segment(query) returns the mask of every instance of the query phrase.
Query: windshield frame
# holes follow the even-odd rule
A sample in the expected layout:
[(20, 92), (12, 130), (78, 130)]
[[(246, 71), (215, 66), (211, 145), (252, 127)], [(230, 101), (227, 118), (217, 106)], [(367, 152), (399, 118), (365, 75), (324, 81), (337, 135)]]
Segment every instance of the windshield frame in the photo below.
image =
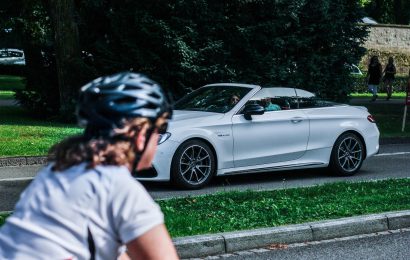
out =
[[(226, 84), (220, 83), (222, 84), (217, 84), (207, 85), (197, 89), (185, 96), (180, 99), (176, 102), (174, 106), (174, 110), (193, 111), (209, 112), (218, 113), (227, 113), (237, 106), (241, 104), (244, 99), (255, 87), (254, 85), (238, 84)], [(240, 100), (235, 103), (230, 103), (230, 98), (233, 96), (238, 96)]]

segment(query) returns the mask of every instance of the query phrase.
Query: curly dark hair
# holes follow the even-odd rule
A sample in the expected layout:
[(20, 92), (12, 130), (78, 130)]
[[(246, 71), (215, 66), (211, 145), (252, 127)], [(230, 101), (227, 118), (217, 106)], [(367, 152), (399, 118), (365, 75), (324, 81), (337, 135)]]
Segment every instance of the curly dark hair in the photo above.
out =
[(135, 156), (134, 142), (132, 140), (141, 130), (149, 127), (150, 123), (147, 119), (143, 118), (129, 120), (122, 129), (115, 129), (116, 133), (115, 137), (103, 137), (88, 139), (83, 135), (80, 135), (67, 138), (51, 147), (48, 154), (48, 161), (54, 162), (53, 169), (55, 171), (62, 171), (71, 167), (71, 166), (86, 162), (88, 163), (88, 168), (93, 168), (98, 165), (123, 165), (131, 169)]

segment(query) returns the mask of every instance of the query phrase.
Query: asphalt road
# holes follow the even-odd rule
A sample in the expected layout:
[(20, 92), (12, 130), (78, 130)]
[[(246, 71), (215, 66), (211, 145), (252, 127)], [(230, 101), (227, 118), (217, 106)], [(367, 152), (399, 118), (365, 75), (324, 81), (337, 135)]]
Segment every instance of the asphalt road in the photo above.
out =
[[(379, 154), (364, 161), (361, 171), (357, 174), (349, 177), (341, 177), (329, 176), (325, 171), (316, 169), (252, 174), (216, 178), (206, 187), (200, 190), (188, 191), (190, 190), (179, 190), (166, 183), (144, 183), (150, 194), (157, 199), (190, 196), (215, 193), (221, 191), (244, 190), (266, 190), (310, 186), (332, 182), (345, 181), (363, 181), (376, 180), (390, 178), (406, 178), (410, 177), (410, 144), (397, 144), (393, 145), (385, 145), (381, 146)], [(6, 167), (0, 168), (0, 211), (12, 210), (22, 190), (24, 189), (41, 166), (26, 166), (22, 167)]]
[(273, 245), (269, 248), (265, 249), (253, 250), (239, 252), (218, 256), (213, 256), (212, 259), (241, 260), (249, 259), (258, 260), (272, 259), (291, 260), (295, 259), (336, 260), (357, 260), (361, 259), (384, 260), (390, 259), (399, 260), (407, 260), (410, 256), (410, 229), (396, 231), (389, 231), (376, 234), (361, 235), (352, 237), (335, 239), (324, 241), (291, 245)]

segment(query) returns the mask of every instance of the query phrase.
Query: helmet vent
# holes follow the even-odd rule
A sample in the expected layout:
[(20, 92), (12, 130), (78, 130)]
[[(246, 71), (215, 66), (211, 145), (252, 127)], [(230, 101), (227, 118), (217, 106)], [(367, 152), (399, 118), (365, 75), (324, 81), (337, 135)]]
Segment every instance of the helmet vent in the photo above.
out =
[(124, 98), (120, 98), (115, 101), (116, 104), (124, 104), (135, 103), (136, 101), (136, 99), (132, 97), (122, 97)]

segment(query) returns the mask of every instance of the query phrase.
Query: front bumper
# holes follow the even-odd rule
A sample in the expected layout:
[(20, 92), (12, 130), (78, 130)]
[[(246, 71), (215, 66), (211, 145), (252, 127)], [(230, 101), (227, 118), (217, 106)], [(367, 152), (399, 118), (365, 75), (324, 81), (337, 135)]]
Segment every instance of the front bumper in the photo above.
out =
[(137, 174), (137, 179), (143, 181), (170, 181), (170, 172), (172, 160), (174, 154), (180, 143), (169, 139), (163, 143), (159, 145), (155, 156), (152, 164), (153, 168), (145, 171), (140, 174)]

